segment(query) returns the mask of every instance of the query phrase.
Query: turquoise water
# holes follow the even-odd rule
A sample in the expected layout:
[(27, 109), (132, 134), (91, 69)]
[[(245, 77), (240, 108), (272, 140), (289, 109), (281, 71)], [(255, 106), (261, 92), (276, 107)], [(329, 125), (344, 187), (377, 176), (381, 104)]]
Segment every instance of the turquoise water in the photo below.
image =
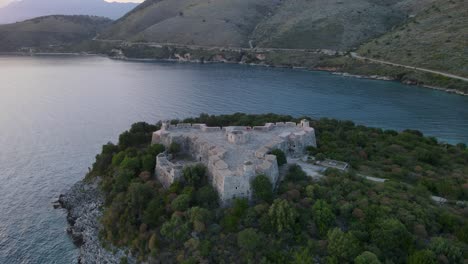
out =
[(51, 203), (75, 182), (82, 178), (103, 144), (109, 141), (115, 141), (119, 133), (128, 128), (131, 123), (138, 121), (154, 122), (161, 119), (180, 118), (197, 115), (203, 112), (214, 114), (239, 112), (258, 113), (273, 112), (297, 116), (330, 117), (352, 120), (360, 124), (400, 130), (408, 128), (417, 129), (451, 143), (468, 142), (468, 98), (427, 89), (407, 86), (394, 82), (363, 80), (332, 75), (327, 73), (233, 65), (209, 65), (162, 63), (143, 63), (116, 61), (98, 57), (0, 57), (0, 263), (76, 263), (77, 251), (66, 234), (65, 212), (53, 209)]

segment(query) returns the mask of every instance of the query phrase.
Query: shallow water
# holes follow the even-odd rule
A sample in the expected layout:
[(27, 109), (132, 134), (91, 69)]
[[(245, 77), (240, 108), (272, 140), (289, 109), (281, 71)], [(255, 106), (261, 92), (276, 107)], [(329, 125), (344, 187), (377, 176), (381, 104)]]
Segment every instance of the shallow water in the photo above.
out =
[(468, 141), (468, 98), (427, 89), (407, 86), (394, 82), (355, 79), (318, 72), (219, 64), (206, 65), (165, 63), (143, 63), (115, 61), (99, 57), (0, 57), (0, 263), (76, 263), (77, 251), (66, 234), (65, 211), (52, 209), (51, 202), (74, 183), (83, 177), (103, 143), (116, 140), (118, 134), (137, 121), (155, 122), (161, 119), (190, 117), (204, 112), (215, 114), (239, 112), (256, 113), (272, 112), (297, 116), (330, 117), (352, 120), (360, 124), (399, 130), (408, 128), (420, 130), (443, 141), (454, 143)]

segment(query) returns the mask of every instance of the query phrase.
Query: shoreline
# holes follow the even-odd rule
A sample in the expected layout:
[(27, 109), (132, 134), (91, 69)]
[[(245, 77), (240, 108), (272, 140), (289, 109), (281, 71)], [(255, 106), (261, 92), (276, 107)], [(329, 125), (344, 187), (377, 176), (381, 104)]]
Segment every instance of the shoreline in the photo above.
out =
[(60, 194), (58, 200), (53, 207), (57, 209), (61, 208), (67, 210), (67, 216), (66, 218), (68, 223), (67, 232), (74, 244), (79, 249), (78, 264), (99, 263), (120, 263), (122, 258), (127, 258), (128, 263), (135, 263), (134, 259), (125, 253), (125, 249), (121, 249), (111, 246), (102, 244), (99, 235), (101, 224), (99, 220), (102, 215), (102, 209), (104, 202), (103, 196), (99, 190), (99, 179), (89, 183), (81, 180), (74, 184), (67, 190), (65, 194)]
[(468, 96), (468, 93), (466, 93), (459, 91), (455, 89), (445, 88), (428, 85), (414, 84), (410, 84), (402, 82), (394, 78), (388, 76), (372, 75), (362, 75), (350, 74), (345, 72), (333, 71), (322, 70), (318, 70), (316, 71), (321, 71), (330, 72), (331, 74), (361, 79), (381, 80), (384, 81), (395, 81), (405, 85), (424, 88), (440, 91), (451, 94), (454, 94), (462, 96)]
[(81, 52), (38, 52), (34, 53), (22, 52), (0, 52), (0, 56), (77, 56), (90, 57), (95, 56), (108, 58), (113, 60), (117, 60), (133, 62), (161, 62), (184, 63), (209, 64), (232, 64), (267, 67), (278, 68), (283, 68), (299, 70), (325, 72), (335, 75), (353, 78), (374, 80), (387, 81), (396, 81), (405, 85), (430, 89), (452, 94), (463, 96), (468, 96), (468, 94), (458, 90), (422, 84), (416, 84), (406, 83), (392, 77), (376, 75), (362, 75), (343, 72), (331, 69), (321, 68), (293, 67), (288, 66), (264, 64), (260, 63), (247, 63), (232, 61), (209, 61), (193, 60), (177, 58), (172, 59), (130, 58), (123, 56), (110, 56), (105, 54)]
[(126, 61), (133, 62), (162, 62), (185, 63), (208, 64), (233, 64), (264, 67), (281, 68), (309, 71), (312, 72), (314, 71), (319, 72), (326, 72), (335, 75), (352, 78), (363, 79), (386, 81), (393, 81), (398, 82), (404, 85), (415, 87), (426, 88), (443, 92), (463, 96), (468, 96), (468, 94), (454, 89), (432, 86), (428, 85), (414, 84), (405, 83), (397, 79), (388, 76), (372, 75), (361, 75), (320, 68), (315, 68), (311, 69), (306, 67), (293, 67), (278, 65), (263, 64), (253, 63), (249, 63), (226, 61), (209, 61), (191, 60), (169, 59), (158, 59), (138, 58), (116, 57), (108, 56), (104, 56), (111, 59), (116, 60)]

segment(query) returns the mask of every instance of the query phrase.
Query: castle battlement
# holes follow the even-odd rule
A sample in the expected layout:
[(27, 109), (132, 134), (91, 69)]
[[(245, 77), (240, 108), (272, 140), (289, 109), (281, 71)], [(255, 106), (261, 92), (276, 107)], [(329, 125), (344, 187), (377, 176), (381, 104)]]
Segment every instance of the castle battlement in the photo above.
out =
[[(280, 149), (289, 157), (299, 157), (305, 154), (306, 146), (316, 146), (315, 131), (309, 124), (308, 120), (303, 120), (299, 123), (290, 122), (268, 123), (263, 126), (242, 126), (210, 127), (205, 124), (189, 124), (183, 123), (175, 125), (164, 123), (161, 129), (153, 133), (152, 144), (162, 144), (168, 147), (173, 143), (179, 144), (183, 153), (191, 157), (194, 160), (185, 164), (196, 162), (204, 164), (207, 168), (210, 181), (219, 194), (222, 202), (226, 203), (236, 197), (251, 197), (250, 183), (253, 177), (260, 174), (264, 174), (269, 177), (272, 183), (276, 184), (279, 174), (276, 156), (270, 154), (273, 149)], [(182, 180), (182, 171), (184, 162), (172, 163), (164, 153), (157, 156), (156, 174), (160, 182), (167, 187), (175, 181)]]

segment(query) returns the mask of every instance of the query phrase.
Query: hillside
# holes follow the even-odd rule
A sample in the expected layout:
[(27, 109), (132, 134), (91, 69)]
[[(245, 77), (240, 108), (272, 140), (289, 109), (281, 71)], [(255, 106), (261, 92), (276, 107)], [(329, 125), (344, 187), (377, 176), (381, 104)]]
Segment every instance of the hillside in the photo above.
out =
[(119, 20), (115, 24), (110, 30), (101, 36), (104, 39), (174, 43), (191, 45), (222, 46), (249, 47), (249, 41), (259, 47), (304, 48), (320, 48), (344, 50), (357, 46), (363, 42), (388, 31), (394, 26), (404, 22), (410, 14), (430, 4), (434, 0), (394, 0), (390, 1), (370, 0), (347, 1), (335, 0), (331, 1), (327, 0), (250, 0), (228, 1), (193, 0), (148, 0)]
[(39, 1), (35, 0), (23, 0), (21, 1), (15, 1), (0, 9), (0, 24), (12, 23), (41, 16), (54, 15), (87, 15), (107, 17), (113, 19), (118, 19), (135, 7), (138, 4), (130, 3), (122, 3), (114, 2), (110, 3), (103, 0), (43, 0)]
[(380, 37), (362, 46), (358, 51), (360, 55), (402, 64), (445, 71), (451, 73), (467, 77), (468, 75), (468, 52), (467, 48), (468, 44), (468, 2), (463, 0), (438, 0), (432, 6), (402, 25)]
[(98, 31), (111, 23), (110, 19), (100, 17), (84, 16), (69, 16), (55, 15), (53, 16), (40, 17), (22, 22), (4, 25), (0, 25), (0, 51), (17, 51), (22, 48), (27, 48), (31, 47), (44, 49), (45, 48), (74, 44), (87, 39), (94, 37)]
[[(468, 258), (468, 226), (466, 206), (452, 202), (442, 205), (432, 202), (431, 193), (466, 199), (468, 188), (466, 180), (468, 150), (464, 144), (454, 145), (440, 144), (433, 138), (423, 136), (421, 132), (412, 130), (398, 132), (356, 125), (352, 122), (329, 119), (311, 120), (317, 135), (318, 148), (308, 147), (309, 154), (317, 159), (330, 158), (349, 162), (351, 168), (346, 172), (328, 168), (320, 177), (313, 179), (297, 165), (278, 163), (284, 173), (281, 182), (275, 187), (267, 175), (254, 175), (251, 179), (252, 199), (236, 198), (229, 206), (220, 206), (218, 192), (210, 182), (209, 169), (200, 164), (185, 166), (180, 178), (168, 188), (163, 187), (154, 172), (155, 157), (166, 150), (164, 145), (150, 144), (153, 132), (161, 128), (161, 124), (137, 123), (120, 135), (118, 144), (109, 143), (104, 145), (86, 179), (87, 183), (98, 181), (105, 203), (96, 199), (83, 203), (87, 197), (100, 197), (92, 192), (93, 187), (75, 188), (62, 201), (67, 209), (78, 212), (69, 220), (73, 236), (92, 242), (99, 240), (92, 236), (97, 233), (108, 249), (111, 244), (127, 251), (128, 257), (121, 257), (121, 263), (322, 263), (412, 263), (443, 263), (464, 264)], [(260, 125), (269, 122), (298, 121), (289, 116), (265, 115), (238, 114), (216, 116), (204, 114), (197, 118), (184, 119), (183, 123), (202, 123), (212, 126)], [(102, 208), (101, 230), (88, 233), (92, 219), (101, 214), (75, 208)], [(364, 180), (365, 174), (390, 179), (380, 183)], [(166, 149), (175, 155), (182, 155), (180, 145)], [(85, 246), (80, 249), (81, 255), (90, 249)], [(106, 260), (104, 254), (99, 254), (102, 260)], [(172, 124), (181, 122), (173, 119)], [(235, 184), (230, 181), (224, 185)]]

